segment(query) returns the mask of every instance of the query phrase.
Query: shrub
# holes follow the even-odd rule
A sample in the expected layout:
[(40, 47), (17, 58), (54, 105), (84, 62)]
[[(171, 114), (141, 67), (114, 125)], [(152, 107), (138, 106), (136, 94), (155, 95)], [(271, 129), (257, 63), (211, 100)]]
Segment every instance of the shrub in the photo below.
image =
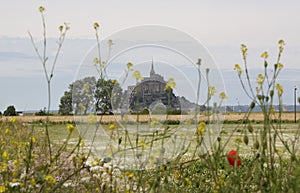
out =
[(4, 111), (3, 115), (6, 116), (16, 116), (17, 114), (15, 107), (12, 105), (10, 107), (9, 105), (5, 111)]

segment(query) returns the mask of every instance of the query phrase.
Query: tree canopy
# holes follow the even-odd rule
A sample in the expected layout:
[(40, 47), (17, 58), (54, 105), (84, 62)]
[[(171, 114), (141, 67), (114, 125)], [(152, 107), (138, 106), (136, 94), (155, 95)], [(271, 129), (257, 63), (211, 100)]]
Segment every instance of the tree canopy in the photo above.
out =
[(74, 113), (75, 114), (79, 114), (98, 113), (107, 114), (112, 113), (112, 97), (114, 101), (121, 100), (122, 93), (122, 89), (116, 80), (106, 80), (101, 78), (96, 81), (96, 77), (87, 77), (76, 81), (69, 85), (68, 90), (64, 92), (64, 95), (60, 98), (59, 113), (65, 115)]
[(15, 107), (12, 105), (10, 107), (9, 105), (5, 111), (4, 111), (3, 115), (6, 116), (16, 116), (17, 114)]

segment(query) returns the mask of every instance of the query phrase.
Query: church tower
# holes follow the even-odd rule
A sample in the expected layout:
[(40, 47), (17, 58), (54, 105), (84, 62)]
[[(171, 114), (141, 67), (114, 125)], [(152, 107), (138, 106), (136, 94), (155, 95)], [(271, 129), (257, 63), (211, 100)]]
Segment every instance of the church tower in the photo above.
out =
[(151, 66), (150, 77), (153, 77), (155, 74), (153, 61), (153, 57), (152, 59), (152, 63)]

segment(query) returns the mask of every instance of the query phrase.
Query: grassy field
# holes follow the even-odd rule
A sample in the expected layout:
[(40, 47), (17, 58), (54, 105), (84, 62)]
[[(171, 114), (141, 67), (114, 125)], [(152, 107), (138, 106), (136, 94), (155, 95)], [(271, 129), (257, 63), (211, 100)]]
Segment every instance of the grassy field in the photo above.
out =
[[(50, 123), (51, 122), (64, 123), (77, 121), (80, 122), (88, 122), (89, 118), (89, 116), (59, 116), (55, 115), (53, 116), (49, 116)], [(239, 121), (244, 119), (245, 117), (245, 113), (225, 113), (223, 119), (226, 121)], [(47, 117), (45, 116), (36, 116), (26, 115), (24, 116), (18, 116), (18, 119), (24, 122), (32, 122), (45, 121)], [(146, 122), (150, 120), (150, 118), (155, 118), (159, 120), (163, 120), (167, 116), (163, 115), (154, 115), (151, 117), (148, 115), (139, 115), (139, 120), (142, 122)], [(168, 115), (168, 120), (185, 120), (190, 119), (194, 117), (194, 115)], [(293, 122), (294, 120), (294, 113), (289, 112), (287, 113), (281, 113), (281, 119), (284, 121), (288, 121)], [(113, 115), (105, 115), (102, 119), (101, 118), (102, 122), (107, 124), (116, 122), (116, 117)], [(251, 113), (249, 117), (249, 120), (256, 121), (262, 121), (263, 119), (263, 114), (261, 113)], [(198, 120), (205, 120), (207, 116), (204, 114), (198, 116)], [(136, 115), (130, 115), (129, 119), (134, 120), (136, 120)], [(11, 118), (2, 116), (0, 120), (8, 120)], [(275, 112), (274, 119), (278, 119), (279, 115), (280, 114), (276, 113)], [(299, 111), (296, 115), (297, 119), (300, 117)]]
[[(250, 116), (250, 120), (256, 119), (248, 124), (244, 124), (239, 120), (243, 120), (244, 114), (227, 114), (218, 139), (211, 150), (206, 153), (200, 153), (196, 150), (198, 145), (202, 144), (202, 133), (196, 139), (193, 131), (186, 137), (198, 140), (194, 146), (189, 146), (184, 154), (175, 156), (171, 159), (147, 170), (129, 169), (110, 161), (110, 157), (102, 157), (96, 153), (90, 151), (89, 145), (86, 140), (81, 140), (79, 136), (80, 129), (74, 127), (74, 116), (50, 116), (50, 123), (45, 126), (45, 117), (30, 116), (8, 117), (2, 117), (0, 123), (0, 192), (105, 192), (109, 193), (114, 192), (216, 192), (298, 192), (300, 185), (299, 127), (298, 123), (293, 123), (293, 113), (287, 113), (282, 115), (287, 122), (279, 124), (278, 122), (270, 123), (270, 144), (263, 144), (261, 137), (266, 126), (261, 123), (262, 115), (254, 113)], [(114, 116), (104, 116), (103, 120), (102, 131), (95, 137), (95, 141), (104, 141), (111, 136), (117, 144), (123, 134), (123, 142), (132, 137), (132, 148), (138, 157), (154, 142), (166, 143), (168, 133), (164, 132), (164, 128), (171, 130), (183, 126), (177, 125), (162, 125), (160, 132), (163, 138), (151, 138), (140, 135), (138, 141), (134, 132), (126, 134), (121, 130), (119, 125), (111, 126), (115, 124)], [(228, 161), (228, 154), (232, 149), (238, 152), (236, 159), (241, 159), (241, 165), (231, 165)], [(75, 117), (75, 120), (80, 120), (77, 125), (89, 126), (89, 116)], [(138, 124), (138, 129), (144, 129), (149, 127), (149, 123)], [(47, 142), (46, 127), (49, 132), (50, 150)], [(135, 125), (128, 125), (127, 130), (134, 131)], [(170, 116), (173, 121), (183, 117), (175, 116)], [(146, 123), (150, 116), (141, 116)], [(193, 125), (189, 129), (195, 131), (197, 126)], [(136, 156), (133, 161), (140, 160)], [(208, 135), (209, 129), (204, 134)], [(190, 119), (187, 115), (184, 119)], [(267, 151), (264, 156), (263, 150)]]

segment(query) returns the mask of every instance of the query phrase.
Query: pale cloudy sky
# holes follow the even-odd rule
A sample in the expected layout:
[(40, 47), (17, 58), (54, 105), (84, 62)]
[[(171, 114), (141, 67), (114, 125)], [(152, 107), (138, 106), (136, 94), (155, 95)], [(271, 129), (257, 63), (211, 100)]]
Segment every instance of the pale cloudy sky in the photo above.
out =
[[(49, 37), (57, 37), (58, 33), (57, 27), (65, 22), (70, 23), (71, 29), (67, 37), (78, 42), (74, 47), (74, 41), (71, 45), (66, 41), (64, 53), (59, 61), (67, 65), (58, 65), (56, 69), (57, 75), (54, 79), (54, 86), (52, 109), (57, 109), (59, 99), (68, 85), (74, 78), (76, 71), (87, 51), (94, 45), (94, 41), (85, 40), (94, 38), (94, 31), (92, 26), (95, 21), (99, 22), (101, 27), (101, 37), (105, 38), (113, 33), (129, 27), (150, 24), (169, 26), (190, 34), (208, 48), (220, 67), (227, 70), (225, 76), (231, 78), (233, 64), (241, 62), (239, 47), (242, 42), (249, 46), (249, 57), (253, 68), (261, 68), (259, 56), (262, 51), (268, 50), (271, 54), (270, 59), (274, 59), (277, 41), (282, 38), (287, 42), (286, 53), (283, 58), (286, 69), (292, 69), (293, 75), (285, 74), (283, 79), (287, 80), (286, 85), (288, 91), (292, 90), (294, 86), (300, 87), (296, 72), (300, 72), (300, 19), (300, 2), (296, 0), (247, 0), (243, 1), (237, 0), (192, 0), (188, 1), (174, 0), (153, 0), (149, 1), (137, 0), (118, 1), (114, 0), (107, 1), (101, 0), (76, 1), (72, 0), (23, 0), (1, 0), (0, 14), (0, 109), (2, 112), (7, 105), (15, 104), (19, 110), (39, 109), (46, 106), (46, 86), (41, 67), (36, 58), (28, 37), (28, 30), (36, 37), (41, 37), (41, 22), (38, 8), (41, 4), (46, 7), (47, 32)], [(242, 103), (249, 103), (242, 95), (235, 95), (229, 99), (229, 103), (236, 104), (238, 99)], [(232, 89), (236, 88), (236, 85), (228, 85), (229, 92), (236, 93)], [(286, 96), (287, 100), (291, 101), (292, 93)]]

